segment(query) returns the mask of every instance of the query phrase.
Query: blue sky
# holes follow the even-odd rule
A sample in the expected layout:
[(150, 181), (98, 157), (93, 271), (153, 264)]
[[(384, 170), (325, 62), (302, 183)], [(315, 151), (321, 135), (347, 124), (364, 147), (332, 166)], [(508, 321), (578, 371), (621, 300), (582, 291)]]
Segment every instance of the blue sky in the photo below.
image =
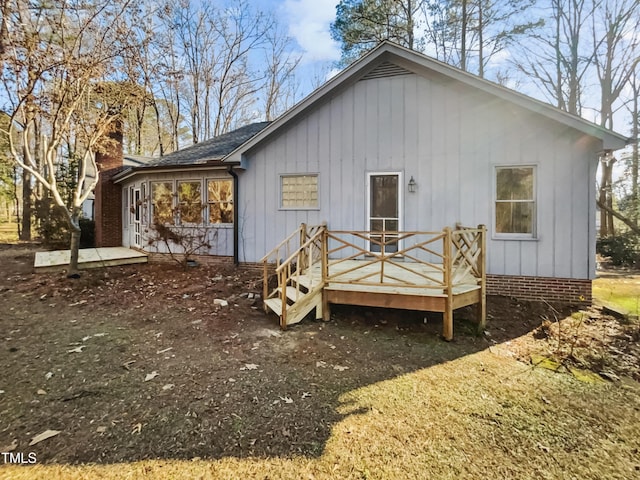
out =
[(287, 26), (289, 34), (298, 44), (303, 54), (302, 63), (307, 64), (333, 62), (340, 58), (340, 50), (338, 44), (331, 39), (329, 31), (330, 24), (335, 18), (335, 7), (338, 0), (252, 0), (256, 5), (274, 12), (281, 21)]

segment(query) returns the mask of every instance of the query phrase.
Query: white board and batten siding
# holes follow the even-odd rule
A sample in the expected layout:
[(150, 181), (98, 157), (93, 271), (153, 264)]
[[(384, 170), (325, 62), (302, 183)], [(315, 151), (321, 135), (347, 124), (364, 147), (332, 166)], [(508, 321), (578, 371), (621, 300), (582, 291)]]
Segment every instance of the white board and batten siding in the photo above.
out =
[[(439, 74), (426, 72), (361, 79), (334, 93), (245, 153), (247, 169), (240, 173), (239, 209), (240, 219), (240, 262), (256, 262), (301, 223), (316, 224), (326, 221), (332, 230), (367, 230), (367, 175), (372, 172), (399, 172), (403, 181), (403, 230), (431, 231), (461, 223), (468, 226), (486, 224), (488, 229), (487, 269), (492, 274), (589, 278), (594, 272), (595, 241), (593, 208), (595, 169), (602, 142), (565, 125)], [(528, 240), (498, 239), (494, 233), (495, 166), (534, 165), (536, 174), (536, 236)], [(289, 174), (318, 174), (319, 208), (304, 210), (281, 209), (280, 176)], [(417, 185), (416, 193), (407, 192), (407, 183), (412, 175)]]
[[(217, 178), (228, 180), (232, 179), (225, 171), (170, 171), (172, 172), (140, 174), (122, 183), (123, 199), (123, 237), (122, 242), (124, 247), (136, 247), (151, 253), (169, 253), (167, 246), (161, 242), (154, 242), (150, 243), (150, 239), (154, 238), (152, 227), (150, 226), (152, 210), (150, 203), (151, 187), (151, 182), (173, 182), (175, 193), (178, 181), (202, 181), (202, 188), (203, 202), (205, 202), (206, 180)], [(206, 232), (211, 248), (199, 253), (221, 256), (233, 257), (233, 224), (219, 224), (202, 227), (197, 227), (200, 232)], [(142, 200), (144, 208), (141, 225), (141, 243), (136, 246), (134, 227), (129, 209), (130, 188), (143, 190), (142, 184), (147, 196)], [(181, 248), (171, 243), (170, 248), (173, 253), (181, 253)], [(187, 226), (176, 226), (172, 228), (188, 230), (193, 228)], [(206, 218), (206, 208), (202, 215)]]

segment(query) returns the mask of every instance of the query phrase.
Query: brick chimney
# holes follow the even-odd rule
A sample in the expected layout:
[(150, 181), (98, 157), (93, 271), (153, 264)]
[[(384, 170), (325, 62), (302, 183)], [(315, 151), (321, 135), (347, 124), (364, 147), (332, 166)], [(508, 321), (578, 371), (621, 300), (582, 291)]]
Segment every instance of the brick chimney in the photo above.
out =
[(123, 168), (123, 123), (118, 120), (113, 130), (108, 136), (111, 141), (104, 146), (101, 151), (96, 153), (96, 163), (100, 172), (99, 179), (94, 191), (95, 196), (94, 205), (95, 231), (95, 239), (96, 247), (113, 247), (122, 245), (122, 190), (121, 186), (113, 183), (111, 178)]

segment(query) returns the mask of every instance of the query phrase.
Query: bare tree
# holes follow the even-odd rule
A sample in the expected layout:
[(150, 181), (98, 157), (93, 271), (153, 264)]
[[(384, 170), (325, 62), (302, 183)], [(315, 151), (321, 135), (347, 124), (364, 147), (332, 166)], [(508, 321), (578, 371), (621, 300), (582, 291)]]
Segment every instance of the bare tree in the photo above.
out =
[(535, 81), (536, 86), (559, 108), (573, 114), (580, 115), (582, 107), (581, 97), (585, 86), (585, 79), (592, 65), (595, 53), (594, 46), (582, 35), (588, 32), (589, 20), (593, 15), (595, 6), (593, 0), (551, 0), (545, 16), (551, 21), (545, 28), (531, 36), (531, 42), (522, 43), (521, 57), (516, 63), (516, 67)]
[[(65, 213), (71, 234), (71, 259), (69, 267), (69, 274), (77, 272), (80, 235), (79, 219), (82, 204), (98, 181), (95, 154), (119, 117), (120, 109), (130, 100), (131, 92), (119, 85), (110, 84), (109, 79), (123, 55), (130, 47), (127, 27), (122, 12), (131, 6), (131, 1), (118, 1), (98, 0), (81, 2), (61, 1), (54, 4), (24, 0), (8, 0), (10, 14), (3, 18), (6, 25), (2, 63), (2, 82), (8, 102), (6, 108), (10, 115), (8, 135), (13, 160), (51, 194), (55, 202)], [(78, 162), (77, 185), (68, 204), (62, 196), (57, 179), (57, 171), (69, 161), (72, 155)], [(75, 145), (73, 152), (68, 151), (68, 145)]]
[(640, 192), (639, 183), (640, 157), (639, 153), (640, 133), (640, 111), (639, 107), (640, 87), (640, 79), (636, 72), (630, 79), (630, 85), (632, 96), (631, 102), (627, 106), (631, 117), (632, 133), (632, 150), (629, 159), (629, 167), (631, 179), (631, 198), (632, 206), (630, 214), (631, 220), (637, 225), (640, 219)]
[(216, 59), (214, 70), (215, 82), (213, 93), (214, 97), (214, 107), (211, 112), (214, 119), (212, 134), (216, 136), (226, 132), (237, 124), (246, 123), (251, 115), (249, 109), (255, 101), (255, 96), (263, 79), (250, 69), (249, 55), (251, 51), (260, 48), (264, 45), (266, 33), (274, 26), (274, 21), (260, 12), (252, 11), (246, 0), (238, 0), (233, 8), (227, 10), (225, 16), (215, 25), (220, 38), (219, 50), (220, 54)]
[[(592, 35), (595, 48), (593, 61), (600, 88), (600, 125), (613, 130), (615, 108), (625, 87), (629, 85), (630, 78), (634, 73), (640, 60), (638, 47), (640, 36), (636, 30), (640, 16), (640, 4), (634, 0), (610, 0), (597, 5), (592, 19)], [(610, 212), (613, 208), (613, 169), (616, 158), (611, 156), (608, 161), (601, 163), (598, 202), (600, 206), (600, 237), (614, 234), (614, 217)], [(604, 204), (609, 208), (602, 208)]]
[(266, 45), (265, 52), (267, 69), (264, 91), (264, 104), (265, 120), (271, 121), (295, 102), (295, 81), (294, 72), (302, 57), (291, 50), (291, 39), (284, 34), (282, 30), (276, 23), (272, 29), (266, 32)]

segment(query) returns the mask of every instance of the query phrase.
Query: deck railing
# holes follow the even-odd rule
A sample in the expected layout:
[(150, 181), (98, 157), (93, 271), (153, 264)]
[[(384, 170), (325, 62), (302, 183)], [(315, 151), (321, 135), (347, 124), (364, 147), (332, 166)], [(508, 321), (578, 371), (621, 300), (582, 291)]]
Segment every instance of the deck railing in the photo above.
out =
[[(325, 225), (309, 227), (303, 224), (262, 259), (264, 266), (264, 281), (263, 298), (279, 296), (281, 325), (286, 326), (287, 299), (295, 303), (306, 294), (317, 294), (326, 286), (348, 285), (347, 290), (375, 293), (383, 291), (374, 287), (385, 287), (384, 294), (425, 295), (424, 290), (430, 290), (429, 295), (443, 299), (445, 316), (443, 336), (451, 340), (453, 333), (452, 310), (476, 302), (479, 306), (480, 327), (484, 325), (486, 314), (486, 272), (485, 268), (486, 230), (483, 224), (474, 229), (457, 225), (455, 229), (447, 227), (440, 231), (431, 232), (409, 231), (344, 231), (328, 230)], [(270, 292), (268, 282), (275, 272), (278, 285)], [(328, 315), (328, 303), (323, 294), (322, 305), (323, 316)], [(303, 283), (306, 291), (301, 293), (300, 288)]]
[[(330, 266), (326, 274), (326, 280), (335, 283), (365, 285), (369, 286), (390, 285), (411, 288), (427, 288), (442, 289), (446, 287), (445, 278), (445, 268), (446, 260), (443, 246), (446, 232), (380, 232), (358, 231), (327, 231), (328, 244), (327, 253), (330, 259)], [(355, 266), (351, 260), (359, 260)]]

